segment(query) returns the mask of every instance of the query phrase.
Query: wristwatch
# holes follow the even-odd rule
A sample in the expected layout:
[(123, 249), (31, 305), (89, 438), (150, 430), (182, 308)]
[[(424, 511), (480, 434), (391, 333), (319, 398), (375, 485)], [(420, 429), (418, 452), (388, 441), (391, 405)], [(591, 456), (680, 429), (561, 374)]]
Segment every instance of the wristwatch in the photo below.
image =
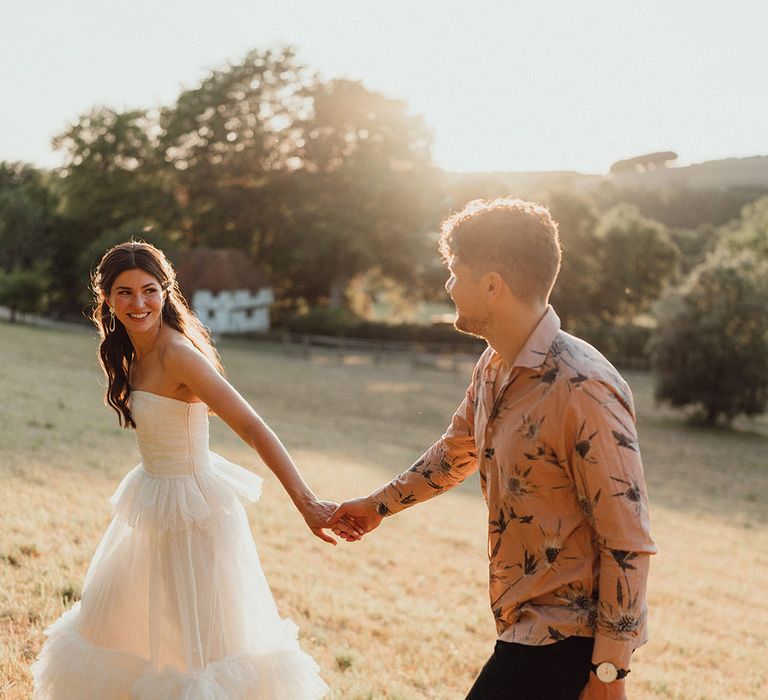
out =
[(626, 677), (630, 671), (629, 669), (618, 669), (612, 662), (603, 662), (599, 664), (591, 663), (591, 670), (594, 672), (598, 679), (604, 683), (610, 683), (616, 680), (622, 679)]

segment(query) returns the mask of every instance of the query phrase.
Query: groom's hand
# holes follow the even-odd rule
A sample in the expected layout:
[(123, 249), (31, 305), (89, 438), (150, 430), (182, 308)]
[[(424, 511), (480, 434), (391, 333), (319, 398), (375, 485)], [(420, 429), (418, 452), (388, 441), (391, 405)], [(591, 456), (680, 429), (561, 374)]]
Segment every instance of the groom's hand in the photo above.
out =
[[(306, 523), (314, 535), (326, 542), (335, 545), (337, 541), (323, 530), (331, 528), (329, 520), (337, 512), (338, 504), (334, 502), (315, 500), (304, 504), (301, 510)], [(349, 518), (344, 518), (334, 524), (333, 531), (340, 537), (348, 541), (360, 540), (365, 531)]]
[(377, 511), (375, 505), (370, 497), (352, 499), (342, 503), (328, 521), (327, 526), (331, 528), (336, 534), (348, 541), (353, 541), (349, 537), (345, 537), (343, 532), (339, 529), (339, 525), (345, 521), (353, 521), (359, 530), (367, 533), (378, 527), (383, 518)]
[(594, 673), (590, 672), (589, 679), (587, 684), (579, 696), (578, 700), (627, 700), (627, 696), (625, 690), (625, 683), (623, 679), (615, 681), (611, 683), (603, 683), (596, 677)]

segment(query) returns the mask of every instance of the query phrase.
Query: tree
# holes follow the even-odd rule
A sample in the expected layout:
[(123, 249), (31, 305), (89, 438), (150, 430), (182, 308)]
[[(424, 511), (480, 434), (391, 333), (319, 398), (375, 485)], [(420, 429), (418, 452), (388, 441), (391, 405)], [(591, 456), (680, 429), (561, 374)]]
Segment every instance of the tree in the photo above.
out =
[(18, 269), (8, 273), (0, 272), (0, 304), (8, 307), (11, 313), (10, 320), (16, 322), (17, 313), (33, 313), (42, 310), (45, 296), (48, 286), (48, 280), (46, 276), (41, 270), (23, 269)]
[(721, 245), (731, 252), (737, 252), (747, 250), (752, 251), (764, 259), (768, 260), (768, 196), (765, 196), (744, 207), (739, 218), (721, 230)]
[(72, 271), (67, 257), (73, 248), (77, 250), (77, 239), (68, 228), (57, 212), (59, 201), (51, 187), (52, 175), (24, 163), (0, 163), (0, 270), (10, 274), (8, 293), (19, 311), (41, 311), (43, 301), (47, 310), (56, 309), (60, 300), (72, 297), (62, 289), (62, 283)]
[(598, 220), (598, 213), (587, 199), (563, 190), (550, 193), (547, 203), (553, 218), (557, 221), (563, 250), (562, 267), (552, 295), (552, 301), (565, 328), (573, 328), (577, 323), (582, 325), (592, 323), (598, 312), (597, 298), (601, 289), (601, 273), (599, 257), (597, 253), (598, 241), (595, 232)]
[(705, 422), (713, 426), (722, 415), (729, 422), (738, 414), (754, 415), (764, 411), (768, 402), (768, 263), (749, 251), (733, 256), (720, 249), (693, 271), (680, 287), (666, 292), (656, 308), (658, 324), (653, 334), (650, 347), (656, 378), (656, 397), (677, 406), (695, 405), (703, 409)]
[(280, 210), (273, 206), (283, 180), (280, 175), (295, 168), (296, 122), (310, 106), (305, 90), (309, 80), (304, 66), (297, 61), (292, 48), (272, 51), (251, 51), (241, 61), (211, 72), (195, 87), (182, 92), (174, 105), (162, 110), (160, 118), (162, 133), (159, 145), (163, 159), (173, 171), (176, 201), (178, 205), (176, 225), (190, 244), (237, 248), (249, 254), (262, 250), (262, 237), (279, 228)]
[(280, 120), (297, 88), (292, 51), (250, 53), (243, 62), (209, 74), (195, 89), (183, 91), (174, 105), (157, 112), (145, 110), (120, 111), (100, 106), (80, 116), (53, 144), (65, 152), (66, 162), (54, 184), (62, 199), (63, 224), (57, 252), (57, 279), (66, 277), (67, 292), (59, 296), (69, 299), (69, 309), (82, 302), (88, 286), (84, 271), (109, 244), (143, 234), (146, 226), (165, 232), (166, 239), (181, 247), (198, 244), (234, 245), (249, 253), (254, 230), (262, 221), (260, 201), (267, 199), (264, 172), (278, 160), (281, 129), (290, 123)]
[(384, 275), (399, 281), (415, 282), (427, 256), (434, 256), (433, 243), (425, 234), (436, 218), (438, 182), (430, 157), (431, 137), (421, 118), (408, 115), (406, 105), (368, 90), (359, 82), (343, 80), (325, 81), (309, 76), (290, 48), (277, 51), (252, 51), (241, 61), (207, 75), (196, 88), (182, 92), (175, 105), (162, 111), (160, 146), (174, 172), (178, 218), (175, 226), (189, 245), (229, 246), (245, 251), (272, 277), (279, 294), (290, 302), (343, 304), (347, 284), (357, 275), (378, 267)]
[(56, 201), (46, 183), (44, 173), (27, 164), (0, 162), (0, 269), (9, 272), (17, 268), (28, 269), (39, 265), (47, 260), (54, 229), (56, 224)]
[(77, 223), (86, 233), (86, 240), (136, 217), (152, 218), (167, 217), (172, 212), (174, 204), (172, 183), (167, 182), (164, 165), (158, 150), (158, 130), (157, 117), (146, 110), (133, 110), (121, 112), (105, 107), (97, 107), (83, 115), (62, 134), (54, 139), (54, 147), (65, 152), (65, 165), (58, 173), (57, 189), (62, 199), (61, 207), (64, 218)]
[(60, 198), (59, 217), (50, 244), (50, 270), (54, 273), (49, 303), (50, 309), (62, 315), (82, 314), (84, 301), (88, 296), (88, 278), (81, 263), (81, 252), (105, 231), (112, 230), (137, 219), (147, 222), (168, 222), (176, 219), (172, 174), (158, 150), (159, 136), (158, 115), (145, 110), (118, 111), (107, 107), (96, 107), (79, 117), (66, 131), (54, 139), (54, 146), (65, 153), (65, 166), (56, 172), (51, 182), (52, 190)]
[(599, 290), (593, 304), (604, 321), (631, 321), (636, 315), (648, 311), (667, 283), (672, 280), (678, 268), (679, 251), (672, 241), (664, 225), (642, 217), (633, 206), (621, 205), (608, 211), (601, 217), (596, 230), (596, 246), (594, 253), (599, 265)]
[(680, 228), (669, 229), (669, 233), (672, 240), (680, 252), (680, 272), (684, 275), (688, 274), (705, 260), (708, 254), (712, 253), (718, 245), (721, 230), (710, 224), (701, 224), (695, 230)]
[(385, 276), (417, 286), (425, 259), (434, 257), (434, 242), (424, 235), (436, 221), (438, 182), (430, 157), (430, 135), (422, 120), (407, 114), (406, 104), (369, 91), (359, 82), (340, 80), (323, 83), (296, 60), (292, 48), (249, 52), (242, 60), (209, 73), (196, 87), (184, 90), (174, 104), (157, 112), (96, 108), (83, 115), (54, 142), (67, 156), (57, 182), (63, 214), (77, 236), (75, 258), (101, 236), (137, 221), (152, 223), (180, 247), (203, 245), (241, 249), (272, 275), (278, 291), (292, 303), (302, 299), (311, 304), (342, 301), (347, 284), (356, 275), (378, 267)]
[(435, 255), (434, 240), (427, 234), (436, 221), (440, 206), (439, 180), (430, 156), (431, 134), (420, 117), (409, 115), (405, 103), (368, 90), (361, 82), (342, 80), (314, 84), (307, 92), (312, 101), (312, 112), (300, 123), (296, 154), (301, 166), (289, 176), (286, 191), (292, 204), (285, 206), (284, 228), (265, 241), (268, 257), (286, 271), (292, 287), (285, 292), (294, 297), (303, 297), (312, 305), (323, 301), (335, 306), (341, 305), (350, 279), (375, 267), (388, 277), (409, 286), (418, 284), (419, 276)]
[(661, 168), (669, 167), (669, 164), (677, 160), (678, 156), (675, 152), (668, 151), (650, 153), (615, 162), (611, 165), (610, 170), (611, 174), (631, 173), (651, 171)]

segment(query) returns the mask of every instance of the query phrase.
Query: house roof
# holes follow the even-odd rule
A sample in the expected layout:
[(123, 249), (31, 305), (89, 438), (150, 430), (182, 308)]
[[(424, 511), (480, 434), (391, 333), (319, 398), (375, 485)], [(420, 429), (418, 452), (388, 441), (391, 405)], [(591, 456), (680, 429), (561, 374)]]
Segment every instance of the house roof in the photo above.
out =
[(173, 260), (179, 286), (184, 296), (189, 300), (197, 290), (208, 290), (214, 292), (229, 290), (242, 290), (257, 291), (270, 285), (267, 279), (254, 265), (244, 253), (235, 249), (221, 249), (197, 248), (192, 250), (175, 252)]

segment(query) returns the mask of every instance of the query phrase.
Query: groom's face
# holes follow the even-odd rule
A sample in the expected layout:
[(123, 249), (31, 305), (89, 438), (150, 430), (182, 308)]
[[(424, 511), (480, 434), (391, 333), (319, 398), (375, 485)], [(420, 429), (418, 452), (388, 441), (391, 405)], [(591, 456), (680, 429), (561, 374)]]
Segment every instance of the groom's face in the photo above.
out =
[(483, 275), (474, 270), (468, 265), (460, 262), (454, 257), (449, 264), (448, 268), (450, 275), (444, 286), (456, 308), (456, 318), (453, 324), (457, 330), (470, 334), (483, 337), (488, 326), (489, 316), (483, 293)]

